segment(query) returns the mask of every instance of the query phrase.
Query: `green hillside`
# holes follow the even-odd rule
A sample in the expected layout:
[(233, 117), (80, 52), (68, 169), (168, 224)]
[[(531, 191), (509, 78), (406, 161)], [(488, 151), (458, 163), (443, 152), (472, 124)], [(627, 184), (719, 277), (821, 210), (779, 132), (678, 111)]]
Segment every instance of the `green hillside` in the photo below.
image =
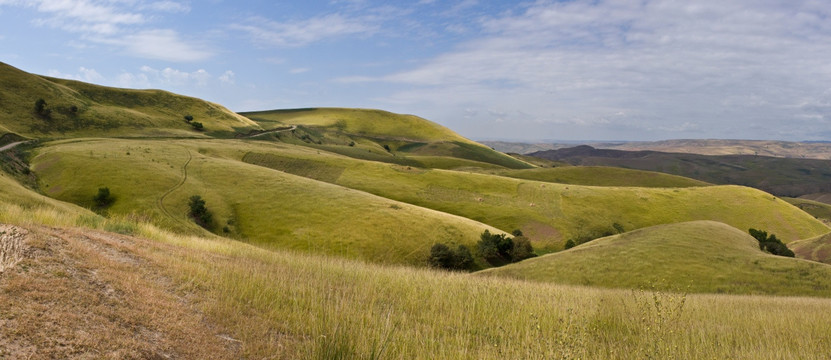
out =
[(831, 224), (831, 205), (823, 202), (815, 201), (803, 198), (782, 198), (786, 201), (808, 213), (827, 224)]
[[(443, 167), (481, 166), (490, 167), (497, 166), (511, 168), (532, 168), (532, 165), (467, 139), (447, 128), (417, 116), (397, 114), (380, 110), (333, 108), (308, 108), (241, 113), (267, 128), (276, 128), (286, 126), (298, 126), (297, 130), (288, 135), (276, 135), (279, 140), (303, 144), (361, 159), (381, 161), (406, 165), (432, 167), (437, 164)], [(463, 159), (469, 162), (446, 164), (432, 162), (430, 158), (443, 157), (447, 159)], [(292, 138), (299, 138), (302, 143)]]
[(684, 177), (656, 172), (611, 167), (593, 166), (568, 166), (564, 167), (490, 171), (490, 173), (514, 178), (575, 185), (602, 186), (647, 187), (679, 188), (712, 185), (705, 182)]
[[(436, 242), (473, 246), (483, 230), (500, 231), (493, 227), (468, 219), (388, 199), (336, 185), (248, 164), (237, 160), (250, 151), (261, 148), (309, 157), (318, 156), (316, 150), (298, 146), (227, 140), (137, 140), (91, 139), (54, 142), (41, 148), (32, 163), (32, 169), (38, 175), (40, 191), (56, 199), (92, 208), (98, 188), (107, 187), (116, 200), (107, 210), (106, 214), (139, 218), (179, 232), (198, 233), (202, 230), (187, 217), (189, 197), (200, 195), (214, 215), (210, 229), (215, 233), (268, 247), (297, 250), (343, 256), (381, 263), (401, 263), (425, 265), (430, 247)], [(336, 176), (335, 171), (316, 174), (323, 177)]]
[(698, 292), (819, 296), (831, 296), (831, 266), (797, 259), (774, 256), (760, 251), (756, 240), (744, 232), (725, 224), (709, 221), (698, 221), (656, 226), (596, 240), (563, 252), (547, 255), (499, 268), (484, 270), (480, 274), (554, 283), (627, 288), (651, 288)]
[[(242, 116), (237, 115), (220, 105), (159, 90), (142, 90), (120, 89), (89, 84), (76, 81), (51, 78), (30, 74), (0, 62), (0, 132), (11, 132), (31, 138), (61, 138), (83, 136), (110, 136), (127, 137), (172, 136), (181, 137), (232, 136), (236, 133), (260, 129), (259, 125)], [(204, 131), (197, 131), (183, 118), (187, 115), (193, 116), (193, 121), (204, 124)], [(39, 113), (36, 109), (36, 104), (39, 99), (45, 100), (45, 104)]]
[(566, 241), (573, 238), (594, 238), (617, 232), (613, 225), (617, 223), (627, 230), (662, 224), (698, 220), (713, 220), (727, 223), (739, 228), (764, 228), (788, 242), (827, 233), (829, 229), (816, 219), (785, 202), (758, 190), (735, 186), (673, 188), (597, 187), (547, 183), (486, 174), (419, 168), (362, 161), (320, 154), (290, 154), (278, 152), (253, 151), (242, 158), (247, 162), (368, 192), (376, 195), (473, 219), (507, 231), (520, 228), (536, 246), (546, 251), (561, 249)]

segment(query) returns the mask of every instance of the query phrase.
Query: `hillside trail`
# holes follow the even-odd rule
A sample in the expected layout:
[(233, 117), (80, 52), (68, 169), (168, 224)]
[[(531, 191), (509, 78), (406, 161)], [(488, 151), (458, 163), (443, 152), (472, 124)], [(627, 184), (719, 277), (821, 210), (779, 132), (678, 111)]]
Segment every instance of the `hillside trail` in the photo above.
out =
[(13, 264), (0, 273), (0, 359), (132, 358), (159, 359), (179, 358), (188, 359), (241, 359), (241, 343), (228, 335), (199, 310), (202, 299), (195, 289), (181, 287), (169, 271), (153, 261), (146, 253), (154, 248), (154, 243), (144, 239), (93, 230), (49, 228), (44, 226), (12, 227), (0, 224), (0, 243), (14, 238)]
[(1, 147), (0, 148), (0, 152), (2, 152), (8, 150), (9, 150), (19, 145), (29, 142), (30, 141), (17, 141), (19, 142), (14, 142)]
[(272, 133), (276, 133), (295, 130), (297, 127), (296, 125), (292, 125), (288, 128), (279, 128), (265, 131), (249, 135), (242, 136), (241, 138), (253, 138)]
[(162, 194), (158, 200), (159, 207), (167, 216), (176, 221), (184, 224), (189, 225), (178, 217), (173, 215), (164, 205), (165, 198), (175, 191), (183, 186), (187, 180), (188, 176), (187, 171), (187, 167), (193, 158), (192, 154), (188, 148), (182, 147), (186, 152), (188, 157), (181, 169), (182, 173), (182, 179), (175, 185)]

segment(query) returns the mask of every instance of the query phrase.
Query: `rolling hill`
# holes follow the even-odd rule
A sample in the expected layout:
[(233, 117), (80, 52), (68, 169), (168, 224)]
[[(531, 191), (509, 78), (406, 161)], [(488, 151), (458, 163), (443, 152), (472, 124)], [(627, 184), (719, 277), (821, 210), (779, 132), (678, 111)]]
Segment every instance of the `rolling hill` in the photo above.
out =
[[(261, 129), (256, 123), (217, 104), (160, 90), (137, 90), (106, 87), (76, 81), (52, 78), (30, 74), (0, 62), (0, 78), (4, 82), (0, 87), (0, 134), (12, 133), (31, 138), (65, 138), (83, 136), (144, 137), (202, 137), (209, 136), (232, 137), (237, 133)], [(197, 131), (183, 118), (187, 115), (193, 116), (194, 121), (204, 124), (204, 131)], [(35, 111), (36, 103), (40, 98), (46, 102), (42, 112)]]
[(514, 178), (566, 184), (594, 186), (635, 187), (650, 187), (677, 188), (713, 185), (705, 182), (679, 176), (650, 171), (645, 171), (621, 168), (594, 166), (566, 166), (564, 167), (527, 169), (519, 170), (498, 170), (486, 171), (489, 173)]
[(573, 147), (533, 153), (529, 155), (557, 161), (565, 161), (573, 165), (596, 166), (610, 166), (661, 172), (687, 177), (715, 184), (733, 184), (754, 187), (779, 196), (796, 197), (807, 194), (831, 191), (831, 160), (781, 158), (749, 155), (732, 155), (716, 156), (648, 151), (629, 151), (598, 149), (588, 146)]
[[(449, 168), (466, 167), (503, 167), (519, 169), (534, 167), (532, 165), (467, 139), (440, 125), (416, 116), (396, 114), (380, 110), (332, 108), (308, 108), (241, 113), (267, 128), (286, 126), (295, 126), (299, 128), (288, 136), (277, 135), (278, 140), (294, 142), (361, 159), (387, 162), (413, 166)], [(294, 139), (299, 137), (302, 143)]]
[(519, 279), (567, 284), (628, 288), (654, 288), (662, 290), (743, 294), (761, 294), (831, 296), (831, 266), (804, 260), (774, 256), (761, 251), (756, 240), (746, 233), (723, 223), (708, 221), (697, 221), (656, 226), (599, 239), (562, 252), (547, 255), (498, 268), (484, 270), (478, 274), (489, 276), (501, 276)]

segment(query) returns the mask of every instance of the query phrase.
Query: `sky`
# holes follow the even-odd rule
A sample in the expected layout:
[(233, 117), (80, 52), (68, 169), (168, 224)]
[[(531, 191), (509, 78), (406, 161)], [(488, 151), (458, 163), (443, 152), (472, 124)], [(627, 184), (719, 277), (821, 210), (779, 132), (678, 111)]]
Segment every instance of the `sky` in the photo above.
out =
[(0, 0), (0, 61), (28, 72), (118, 87), (162, 89), (217, 102), (234, 111), (313, 107), (375, 108), (425, 117), (472, 139), (526, 141), (561, 140), (649, 140), (713, 138), (732, 139), (831, 140), (831, 2), (790, 0), (598, 0), (544, 1), (425, 0), (403, 1), (349, 0), (314, 1), (146, 0)]

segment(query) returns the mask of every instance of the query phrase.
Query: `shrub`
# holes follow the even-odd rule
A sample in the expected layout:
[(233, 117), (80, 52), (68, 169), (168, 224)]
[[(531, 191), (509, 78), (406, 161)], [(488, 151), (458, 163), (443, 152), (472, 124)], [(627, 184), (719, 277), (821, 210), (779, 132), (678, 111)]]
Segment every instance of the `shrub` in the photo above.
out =
[(533, 251), (533, 248), (531, 244), (529, 239), (523, 236), (517, 236), (513, 238), (513, 247), (511, 251), (511, 257), (512, 261), (516, 262), (536, 256)]
[(573, 239), (569, 239), (565, 244), (564, 248), (567, 249), (569, 249), (574, 247), (577, 245)]
[(51, 110), (47, 108), (47, 104), (45, 100), (41, 98), (37, 99), (39, 100), (36, 100), (34, 109), (36, 114), (37, 114), (44, 117), (49, 117), (51, 113)]
[(203, 130), (204, 127), (202, 123), (200, 122), (195, 122), (195, 121), (190, 123), (191, 125), (194, 129), (199, 131)]
[(391, 152), (391, 149), (389, 145), (385, 144), (384, 143), (383, 147), (387, 152)]
[(492, 234), (486, 229), (481, 235), (478, 244), (479, 254), (492, 265), (498, 266), (507, 263), (519, 261), (534, 256), (533, 249), (529, 240), (523, 236), (519, 236), (512, 238), (506, 236), (506, 234)]
[(523, 234), (521, 230), (519, 229), (514, 229), (511, 234), (516, 237), (523, 236)]
[(185, 115), (184, 118), (187, 122), (191, 122), (194, 119), (192, 115)]
[(749, 231), (750, 235), (757, 239), (759, 243), (760, 250), (766, 251), (774, 255), (789, 257), (795, 257), (795, 254), (773, 234), (768, 235), (766, 231), (759, 230), (751, 228)]
[(114, 200), (111, 195), (108, 187), (98, 188), (98, 192), (93, 199), (97, 207), (102, 208), (107, 206), (111, 204)]
[(205, 201), (198, 195), (194, 195), (190, 198), (189, 203), (190, 211), (189, 216), (198, 224), (204, 228), (208, 228), (209, 225), (212, 219), (212, 215), (208, 209), (207, 209)]

